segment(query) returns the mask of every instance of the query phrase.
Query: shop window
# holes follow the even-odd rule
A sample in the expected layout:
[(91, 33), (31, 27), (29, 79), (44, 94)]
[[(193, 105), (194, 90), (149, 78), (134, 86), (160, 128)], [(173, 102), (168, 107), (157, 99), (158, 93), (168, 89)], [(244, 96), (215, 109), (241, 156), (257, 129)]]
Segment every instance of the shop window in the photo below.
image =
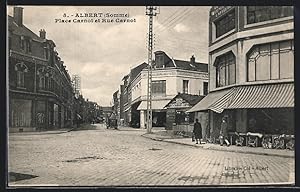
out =
[(216, 83), (217, 87), (227, 86), (228, 85), (235, 84), (236, 80), (236, 61), (234, 54), (231, 52), (229, 52), (225, 54), (218, 57), (215, 62), (216, 72)]
[(166, 81), (164, 80), (160, 80), (158, 81), (152, 81), (152, 94), (155, 95), (166, 95)]
[(188, 90), (189, 80), (183, 80), (183, 93), (188, 94)]
[(25, 86), (25, 73), (28, 72), (28, 67), (22, 62), (23, 63), (18, 63), (15, 65), (15, 69), (17, 77), (17, 87), (24, 88)]
[(247, 120), (248, 131), (252, 132), (256, 132), (264, 134), (294, 134), (294, 113), (292, 108), (277, 108), (273, 109), (252, 109), (248, 110), (248, 122)]
[(293, 16), (293, 7), (291, 6), (247, 6), (247, 24), (257, 23), (270, 20), (286, 17)]
[(228, 32), (234, 29), (235, 27), (235, 10), (233, 10), (229, 12), (229, 13), (222, 17), (218, 20), (214, 22), (216, 29), (216, 37), (219, 37)]
[(276, 79), (285, 79), (294, 77), (294, 43), (292, 39), (288, 41), (276, 42), (266, 44), (256, 45), (248, 52), (247, 57), (248, 64), (247, 68), (248, 70), (247, 75), (248, 81), (256, 81)]
[(12, 99), (11, 104), (11, 126), (14, 127), (30, 127), (31, 125), (31, 118), (32, 120), (31, 114), (31, 110), (32, 104), (31, 100), (16, 99)]

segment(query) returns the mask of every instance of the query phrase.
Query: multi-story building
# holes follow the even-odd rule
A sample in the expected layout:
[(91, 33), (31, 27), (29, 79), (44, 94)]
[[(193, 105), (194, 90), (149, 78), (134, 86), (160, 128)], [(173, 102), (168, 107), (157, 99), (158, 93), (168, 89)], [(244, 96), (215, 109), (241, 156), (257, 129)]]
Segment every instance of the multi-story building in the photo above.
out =
[(209, 28), (209, 94), (189, 111), (194, 112), (209, 111), (210, 129), (211, 136), (217, 138), (219, 134), (220, 126), (222, 117), (227, 117), (230, 131), (241, 133), (245, 133), (252, 132), (264, 134), (294, 134), (294, 28), (293, 7), (289, 6), (213, 6), (210, 11)]
[(78, 99), (79, 95), (81, 95), (81, 79), (79, 75), (77, 74), (76, 74), (72, 76), (72, 84), (76, 99), (77, 97)]
[(13, 16), (8, 16), (8, 37), (9, 61), (8, 65), (9, 77), (9, 127), (11, 132), (18, 131), (30, 131), (40, 129), (59, 128), (68, 126), (72, 126), (73, 116), (73, 112), (72, 108), (74, 96), (70, 77), (66, 67), (55, 49), (55, 43), (51, 40), (46, 39), (46, 30), (40, 30), (40, 35), (38, 36), (25, 26), (23, 22), (23, 8), (19, 7), (14, 7)]
[[(153, 126), (157, 126), (166, 127), (166, 110), (165, 106), (179, 93), (182, 93), (196, 95), (204, 95), (207, 93), (208, 83), (208, 64), (196, 62), (194, 56), (191, 57), (190, 61), (187, 61), (170, 58), (164, 51), (155, 51), (155, 62), (152, 73), (152, 104)], [(133, 119), (141, 128), (145, 128), (147, 104), (147, 90), (148, 74), (147, 63), (145, 67), (130, 80), (131, 84), (131, 113), (135, 115)]]

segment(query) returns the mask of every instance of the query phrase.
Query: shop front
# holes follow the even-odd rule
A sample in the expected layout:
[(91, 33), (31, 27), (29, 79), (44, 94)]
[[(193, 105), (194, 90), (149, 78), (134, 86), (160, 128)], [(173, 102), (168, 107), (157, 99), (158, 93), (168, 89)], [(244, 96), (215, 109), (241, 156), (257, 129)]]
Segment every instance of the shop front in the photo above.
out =
[(261, 147), (268, 148), (277, 148), (281, 149), (288, 148), (293, 149), (294, 145), (294, 83), (279, 83), (275, 84), (265, 84), (247, 85), (235, 87), (229, 89), (211, 93), (205, 98), (192, 108), (189, 112), (209, 111), (209, 129), (211, 142), (218, 143), (221, 121), (222, 117), (226, 117), (228, 126), (228, 130), (231, 144), (239, 146)]
[[(167, 99), (162, 99), (164, 100), (152, 100), (152, 127), (164, 127), (166, 126), (167, 116), (167, 110), (163, 107), (171, 100)], [(146, 101), (142, 101), (139, 105), (137, 109), (140, 113), (140, 128), (144, 128), (146, 127), (147, 109), (147, 103)]]
[[(166, 122), (166, 130), (172, 130), (173, 133), (179, 135), (187, 136), (191, 136), (192, 134), (193, 129), (193, 125), (195, 121), (195, 114), (193, 113), (188, 113), (187, 111), (193, 106), (201, 100), (204, 96), (194, 95), (180, 93), (174, 97), (164, 108), (168, 109), (167, 110), (166, 115), (167, 113)], [(203, 125), (206, 120), (205, 118), (200, 118), (202, 119), (198, 119), (201, 125), (203, 126)], [(203, 134), (205, 134), (205, 129), (202, 129)]]

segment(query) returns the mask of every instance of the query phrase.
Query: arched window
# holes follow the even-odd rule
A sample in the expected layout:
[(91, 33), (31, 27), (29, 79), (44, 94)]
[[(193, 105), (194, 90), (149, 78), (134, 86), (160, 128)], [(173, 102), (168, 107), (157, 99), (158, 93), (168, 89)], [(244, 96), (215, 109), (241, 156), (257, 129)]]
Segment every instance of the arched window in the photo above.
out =
[(28, 72), (28, 68), (22, 61), (21, 63), (17, 63), (15, 66), (15, 70), (17, 73), (17, 87), (21, 87), (21, 88), (25, 87), (25, 73)]
[(219, 87), (235, 84), (236, 80), (236, 59), (234, 54), (230, 51), (230, 52), (224, 54), (216, 58), (214, 65), (216, 68), (216, 86)]
[(256, 45), (248, 52), (247, 57), (247, 81), (256, 81), (276, 79), (286, 79), (294, 77), (294, 40), (289, 40), (287, 41), (275, 42), (271, 43)]

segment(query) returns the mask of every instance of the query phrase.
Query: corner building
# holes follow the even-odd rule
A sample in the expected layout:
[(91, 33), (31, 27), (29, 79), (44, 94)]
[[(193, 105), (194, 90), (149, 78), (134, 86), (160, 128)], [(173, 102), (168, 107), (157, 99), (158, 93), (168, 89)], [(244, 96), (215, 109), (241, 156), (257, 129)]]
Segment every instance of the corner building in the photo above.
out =
[(228, 117), (229, 132), (233, 132), (244, 133), (251, 132), (263, 134), (285, 134), (294, 135), (294, 27), (293, 6), (213, 6), (210, 11), (209, 28), (209, 94), (202, 100), (192, 108), (188, 112), (197, 112), (208, 111), (209, 115), (210, 137), (214, 139), (218, 138), (220, 129), (222, 116)]
[(23, 24), (23, 8), (19, 7), (14, 7), (13, 17), (8, 15), (8, 42), (9, 56), (8, 64), (9, 86), (9, 131), (13, 132), (32, 131), (46, 129), (53, 129), (73, 126), (73, 101), (74, 95), (70, 76), (63, 62), (55, 49), (55, 43), (51, 40), (46, 39), (46, 30), (40, 30), (39, 37)]

